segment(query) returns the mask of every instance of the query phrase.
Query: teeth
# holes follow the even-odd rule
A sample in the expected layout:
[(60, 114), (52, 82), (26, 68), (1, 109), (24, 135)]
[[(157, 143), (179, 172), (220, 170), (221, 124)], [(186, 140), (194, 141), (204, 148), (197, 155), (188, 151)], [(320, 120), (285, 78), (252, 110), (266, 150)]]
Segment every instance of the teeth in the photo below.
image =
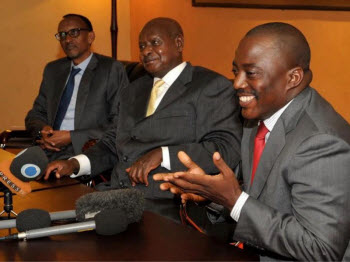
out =
[(241, 102), (247, 102), (251, 101), (254, 97), (255, 96), (240, 96), (239, 99)]

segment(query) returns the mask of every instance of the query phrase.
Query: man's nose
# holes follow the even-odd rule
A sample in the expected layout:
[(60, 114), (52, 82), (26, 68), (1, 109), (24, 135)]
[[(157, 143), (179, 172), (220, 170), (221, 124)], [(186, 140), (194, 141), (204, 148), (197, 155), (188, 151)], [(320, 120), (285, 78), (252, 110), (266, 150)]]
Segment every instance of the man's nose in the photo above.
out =
[(147, 56), (151, 53), (152, 53), (153, 50), (151, 46), (149, 45), (147, 45), (141, 52), (143, 56)]
[(240, 89), (244, 89), (247, 85), (246, 79), (244, 73), (242, 72), (240, 72), (235, 76), (233, 85), (236, 90)]

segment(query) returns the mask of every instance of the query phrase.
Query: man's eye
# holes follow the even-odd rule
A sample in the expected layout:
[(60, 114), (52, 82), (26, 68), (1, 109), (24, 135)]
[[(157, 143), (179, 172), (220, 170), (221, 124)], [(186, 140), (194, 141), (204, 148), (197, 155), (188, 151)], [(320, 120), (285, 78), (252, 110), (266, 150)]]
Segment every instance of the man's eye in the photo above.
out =
[(145, 48), (145, 45), (139, 45), (139, 49), (142, 50)]
[(152, 43), (152, 45), (157, 45), (155, 46), (160, 45), (160, 41), (158, 40), (153, 40)]
[(69, 32), (72, 34), (76, 35), (79, 31), (79, 29), (71, 29)]
[(246, 73), (248, 77), (254, 77), (257, 73), (253, 71), (247, 71)]
[(233, 69), (232, 71), (235, 77), (236, 75), (237, 77), (238, 71), (237, 69)]

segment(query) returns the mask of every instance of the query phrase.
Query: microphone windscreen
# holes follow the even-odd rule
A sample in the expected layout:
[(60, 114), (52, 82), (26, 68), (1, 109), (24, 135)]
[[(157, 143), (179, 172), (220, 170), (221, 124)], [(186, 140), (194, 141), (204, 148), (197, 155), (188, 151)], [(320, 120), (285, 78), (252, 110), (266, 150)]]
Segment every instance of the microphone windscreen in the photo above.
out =
[(94, 218), (96, 226), (96, 233), (100, 235), (114, 235), (122, 232), (126, 230), (129, 224), (126, 216), (124, 212), (120, 209), (113, 209), (109, 210), (104, 210), (98, 213)]
[(22, 181), (26, 182), (30, 181), (35, 180), (42, 176), (48, 164), (48, 159), (44, 151), (38, 146), (33, 146), (25, 149), (16, 155), (12, 162), (10, 166), (10, 170), (16, 177)]
[(28, 209), (19, 213), (17, 217), (16, 218), (16, 227), (18, 231), (19, 232), (23, 232), (29, 230), (50, 227), (51, 225), (51, 219), (49, 214), (47, 211), (39, 209)]
[(29, 183), (28, 182), (24, 182), (19, 179), (15, 176), (14, 176), (10, 170), (10, 166), (12, 162), (12, 158), (4, 161), (3, 160), (0, 164), (0, 182), (4, 185), (13, 193), (23, 196), (31, 192), (31, 187)]
[(96, 192), (87, 194), (79, 198), (76, 202), (76, 212), (78, 221), (83, 221), (89, 218), (93, 218), (97, 213), (103, 210), (118, 209), (122, 210), (127, 218), (129, 223), (138, 222), (142, 217), (145, 205), (144, 194), (140, 190), (132, 189), (118, 189), (114, 190), (100, 192)]

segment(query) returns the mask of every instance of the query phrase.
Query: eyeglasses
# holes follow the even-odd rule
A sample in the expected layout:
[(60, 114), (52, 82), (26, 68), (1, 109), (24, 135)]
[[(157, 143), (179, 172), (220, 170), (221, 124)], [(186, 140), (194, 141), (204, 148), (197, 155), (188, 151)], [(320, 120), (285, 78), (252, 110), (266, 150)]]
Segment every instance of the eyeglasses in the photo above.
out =
[(80, 35), (80, 31), (91, 31), (90, 29), (82, 28), (74, 28), (66, 32), (64, 32), (64, 31), (56, 33), (55, 36), (58, 41), (62, 41), (66, 39), (68, 34), (71, 38), (75, 38), (79, 36)]

